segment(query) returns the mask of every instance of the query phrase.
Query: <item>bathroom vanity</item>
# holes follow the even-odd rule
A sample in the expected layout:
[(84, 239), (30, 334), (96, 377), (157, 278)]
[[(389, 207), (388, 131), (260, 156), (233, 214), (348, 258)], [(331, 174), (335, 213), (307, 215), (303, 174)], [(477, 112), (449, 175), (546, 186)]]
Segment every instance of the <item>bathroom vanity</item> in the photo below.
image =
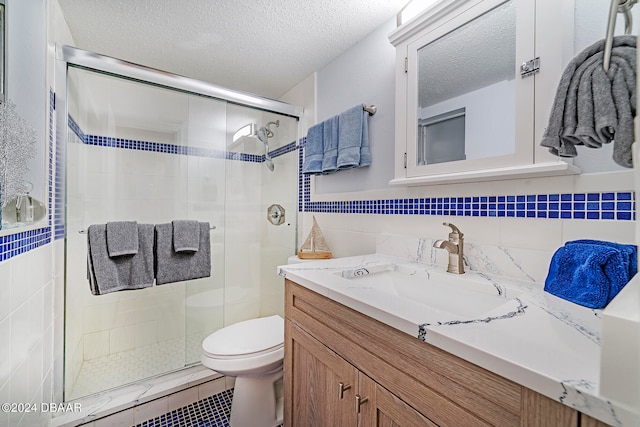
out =
[[(477, 286), (479, 291), (456, 290), (444, 297), (454, 297), (456, 292), (477, 298), (478, 304), (454, 303), (448, 307), (426, 307), (418, 288), (409, 283), (412, 277), (420, 281), (426, 294), (440, 286), (455, 287), (456, 277), (434, 266), (422, 266), (388, 256), (372, 255), (280, 267), (279, 274), (285, 278), (285, 425), (340, 426), (400, 425), (405, 426), (489, 426), (584, 426), (629, 425), (629, 415), (596, 394), (600, 346), (588, 344), (593, 312), (536, 292), (536, 287), (471, 272), (465, 275), (471, 289)], [(520, 329), (530, 321), (540, 329)], [(490, 286), (497, 290), (497, 295), (488, 297)], [(394, 288), (388, 294), (382, 287)], [(361, 281), (364, 275), (374, 279)]]

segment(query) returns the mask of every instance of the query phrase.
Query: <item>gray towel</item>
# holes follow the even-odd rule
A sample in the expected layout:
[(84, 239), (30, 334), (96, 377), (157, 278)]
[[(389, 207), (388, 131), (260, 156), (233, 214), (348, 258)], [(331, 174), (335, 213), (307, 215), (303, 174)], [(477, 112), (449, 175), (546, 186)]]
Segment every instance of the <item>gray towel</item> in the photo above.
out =
[(304, 160), (302, 170), (302, 174), (318, 174), (322, 172), (323, 148), (323, 123), (319, 123), (309, 128), (304, 149)]
[(138, 253), (138, 233), (137, 222), (133, 221), (119, 221), (117, 222), (108, 222), (106, 225), (107, 241), (107, 245), (109, 257), (113, 257), (125, 255), (133, 255)]
[(370, 163), (370, 155), (368, 137), (368, 125), (367, 120), (368, 114), (363, 108), (362, 103), (345, 111), (338, 116), (339, 122), (337, 168), (344, 169), (368, 166)]
[(172, 220), (173, 228), (173, 244), (175, 252), (197, 252), (200, 244), (200, 226), (198, 221), (192, 220)]
[(175, 252), (173, 242), (173, 223), (159, 224), (155, 226), (156, 252), (156, 283), (159, 285), (211, 276), (210, 230), (209, 222), (200, 222), (199, 243), (199, 247), (197, 252)]
[(551, 153), (564, 157), (575, 157), (577, 154), (576, 145), (583, 145), (593, 148), (599, 148), (604, 144), (614, 141), (613, 160), (623, 167), (632, 167), (631, 146), (634, 140), (633, 129), (633, 119), (635, 115), (636, 95), (636, 36), (620, 36), (614, 38), (609, 71), (605, 73), (603, 67), (603, 57), (604, 41), (599, 41), (579, 53), (567, 66), (560, 80), (549, 121), (541, 142), (542, 146), (548, 147)]
[(153, 260), (154, 226), (149, 224), (137, 224), (138, 253), (134, 255), (128, 255), (112, 258), (108, 257), (107, 240), (107, 229), (106, 224), (90, 225), (87, 232), (88, 253), (87, 265), (90, 288), (93, 295), (100, 295), (117, 291), (138, 289), (152, 286), (154, 278)]

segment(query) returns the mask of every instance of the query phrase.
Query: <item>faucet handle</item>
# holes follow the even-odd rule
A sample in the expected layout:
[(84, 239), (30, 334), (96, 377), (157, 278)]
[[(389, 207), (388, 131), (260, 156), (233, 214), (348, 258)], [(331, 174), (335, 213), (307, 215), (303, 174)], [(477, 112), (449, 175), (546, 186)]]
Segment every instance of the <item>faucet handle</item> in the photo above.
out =
[(448, 226), (452, 229), (452, 233), (450, 234), (458, 234), (458, 237), (461, 238), (465, 235), (460, 231), (458, 227), (451, 223), (446, 222), (442, 222), (444, 226)]

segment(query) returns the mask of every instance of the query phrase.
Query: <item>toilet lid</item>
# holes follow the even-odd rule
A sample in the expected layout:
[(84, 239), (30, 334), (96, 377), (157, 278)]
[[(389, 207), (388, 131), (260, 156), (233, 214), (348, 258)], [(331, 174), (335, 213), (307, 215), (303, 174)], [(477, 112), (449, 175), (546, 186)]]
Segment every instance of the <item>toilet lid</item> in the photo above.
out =
[(275, 315), (268, 317), (246, 320), (223, 328), (210, 335), (204, 340), (202, 345), (204, 352), (212, 356), (219, 356), (224, 357), (245, 355), (263, 352), (275, 348), (282, 347), (284, 342), (284, 321), (282, 317)]

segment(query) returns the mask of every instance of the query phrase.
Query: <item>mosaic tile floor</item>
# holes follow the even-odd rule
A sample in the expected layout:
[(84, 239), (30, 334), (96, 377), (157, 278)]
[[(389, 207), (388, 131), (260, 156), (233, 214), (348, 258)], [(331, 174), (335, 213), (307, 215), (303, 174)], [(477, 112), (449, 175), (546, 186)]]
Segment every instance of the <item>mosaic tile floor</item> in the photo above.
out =
[(136, 425), (135, 427), (229, 427), (229, 419), (233, 394), (233, 389), (231, 389), (170, 412), (155, 418)]
[(231, 389), (170, 412), (155, 418), (136, 425), (135, 427), (229, 427), (229, 418), (233, 393), (233, 389)]
[(82, 397), (168, 372), (183, 368), (185, 364), (185, 357), (188, 362), (199, 361), (200, 348), (203, 337), (199, 336), (187, 336), (187, 346), (185, 355), (185, 339), (181, 338), (165, 341), (136, 349), (85, 361), (79, 372), (74, 386), (66, 398), (70, 400)]

